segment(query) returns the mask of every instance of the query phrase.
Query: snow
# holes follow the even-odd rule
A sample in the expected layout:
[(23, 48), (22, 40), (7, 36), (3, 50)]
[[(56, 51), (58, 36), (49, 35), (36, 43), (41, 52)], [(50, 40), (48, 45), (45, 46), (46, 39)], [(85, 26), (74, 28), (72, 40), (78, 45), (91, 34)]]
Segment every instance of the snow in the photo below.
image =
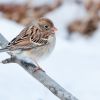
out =
[[(67, 90), (70, 92), (80, 100), (100, 100), (100, 78), (99, 80), (100, 72), (100, 38), (100, 33), (99, 35), (100, 29), (97, 30), (94, 36), (88, 39), (86, 39), (80, 36), (73, 36), (71, 40), (68, 40), (64, 37), (67, 37), (67, 33), (65, 29), (65, 26), (70, 22), (76, 18), (78, 18), (86, 14), (85, 13), (84, 8), (76, 5), (77, 4), (71, 3), (73, 4), (67, 3), (65, 2), (62, 7), (46, 15), (49, 18), (53, 20), (58, 29), (58, 32), (56, 33), (57, 37), (57, 41), (56, 46), (53, 52), (48, 58), (41, 62), (40, 61), (40, 65), (46, 72), (46, 73), (56, 81)], [(0, 99), (3, 100), (60, 100), (56, 97), (48, 90), (36, 80), (32, 77), (18, 65), (16, 64), (8, 64), (6, 65), (0, 64)], [(9, 41), (15, 37), (23, 28), (23, 26), (16, 24), (16, 23), (3, 18), (0, 18), (0, 33), (2, 33)], [(5, 58), (9, 57), (9, 55), (5, 53), (0, 53), (0, 61)]]

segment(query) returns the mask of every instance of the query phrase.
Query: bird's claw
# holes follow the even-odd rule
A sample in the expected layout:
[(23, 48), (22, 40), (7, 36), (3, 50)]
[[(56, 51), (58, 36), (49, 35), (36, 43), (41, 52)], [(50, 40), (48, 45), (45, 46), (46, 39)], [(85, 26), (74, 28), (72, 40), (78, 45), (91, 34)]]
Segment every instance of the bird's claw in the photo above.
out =
[(36, 67), (35, 69), (34, 67), (34, 72), (36, 72), (40, 70), (44, 72), (46, 72), (40, 67)]

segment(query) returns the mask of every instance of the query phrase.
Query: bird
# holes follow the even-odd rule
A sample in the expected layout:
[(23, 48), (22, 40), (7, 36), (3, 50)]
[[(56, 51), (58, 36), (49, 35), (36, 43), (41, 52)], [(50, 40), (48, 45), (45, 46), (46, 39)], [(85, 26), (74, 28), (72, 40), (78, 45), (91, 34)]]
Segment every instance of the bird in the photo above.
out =
[(42, 59), (47, 57), (53, 50), (55, 46), (56, 42), (56, 36), (55, 31), (56, 33), (57, 29), (54, 24), (50, 19), (46, 18), (42, 18), (44, 17), (37, 19), (27, 26), (18, 34), (20, 35), (18, 35), (7, 44), (4, 48), (0, 49), (0, 52), (10, 52), (14, 55), (19, 59), (23, 60), (27, 60), (31, 61), (37, 66), (40, 68), (38, 64), (38, 60), (39, 61)]

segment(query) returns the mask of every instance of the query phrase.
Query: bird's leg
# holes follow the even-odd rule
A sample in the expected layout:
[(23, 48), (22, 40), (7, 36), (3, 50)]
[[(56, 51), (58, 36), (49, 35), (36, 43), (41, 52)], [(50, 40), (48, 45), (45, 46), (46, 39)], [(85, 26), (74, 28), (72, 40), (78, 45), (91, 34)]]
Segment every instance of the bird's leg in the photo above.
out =
[(34, 67), (34, 72), (37, 72), (39, 70), (44, 71), (42, 72), (46, 72), (40, 67), (36, 67), (35, 69)]
[(34, 64), (38, 67), (34, 68), (34, 72), (38, 71), (39, 70), (43, 71), (44, 72), (45, 72), (39, 65), (36, 60), (34, 60)]

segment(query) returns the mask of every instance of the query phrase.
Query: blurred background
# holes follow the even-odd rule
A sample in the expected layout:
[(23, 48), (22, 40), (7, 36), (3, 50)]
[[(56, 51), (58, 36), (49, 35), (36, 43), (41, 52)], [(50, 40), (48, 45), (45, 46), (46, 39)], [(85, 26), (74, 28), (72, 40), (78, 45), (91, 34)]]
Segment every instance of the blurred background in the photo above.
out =
[[(40, 62), (39, 64), (46, 72), (49, 75), (62, 86), (67, 90), (73, 94), (80, 100), (99, 100), (100, 98), (100, 78), (99, 80), (100, 72), (100, 0), (0, 0), (0, 33), (3, 35), (10, 41), (16, 36), (18, 35), (23, 28), (29, 24), (35, 19), (42, 17), (46, 17), (51, 19), (54, 23), (58, 30), (56, 33), (57, 40), (56, 42), (56, 46), (52, 54), (46, 59)], [(32, 77), (18, 65), (16, 64), (8, 64), (6, 65), (0, 64), (0, 99), (3, 100), (60, 100), (57, 98), (48, 90), (36, 80)], [(9, 57), (9, 55), (5, 53), (0, 53), (0, 61), (8, 57)]]

